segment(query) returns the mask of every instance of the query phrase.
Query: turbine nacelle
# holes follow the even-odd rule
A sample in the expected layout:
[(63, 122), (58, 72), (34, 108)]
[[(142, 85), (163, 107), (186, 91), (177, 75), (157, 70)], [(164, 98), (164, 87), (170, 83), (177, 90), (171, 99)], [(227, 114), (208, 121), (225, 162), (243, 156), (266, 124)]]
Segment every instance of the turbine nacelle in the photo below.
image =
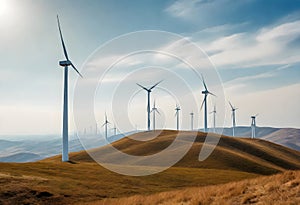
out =
[(72, 64), (73, 63), (69, 60), (65, 60), (63, 61), (59, 61), (59, 65), (63, 67), (71, 66)]

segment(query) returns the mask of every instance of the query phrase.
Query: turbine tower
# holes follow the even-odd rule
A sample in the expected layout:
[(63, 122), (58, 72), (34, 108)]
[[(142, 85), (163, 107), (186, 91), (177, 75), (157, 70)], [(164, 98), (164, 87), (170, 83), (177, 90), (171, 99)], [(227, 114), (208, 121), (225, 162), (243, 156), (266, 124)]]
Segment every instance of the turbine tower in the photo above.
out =
[(102, 127), (105, 126), (105, 138), (107, 141), (108, 137), (108, 124), (109, 124), (111, 123), (107, 120), (107, 116), (105, 112), (105, 121), (103, 125), (102, 126)]
[(214, 105), (214, 110), (210, 113), (213, 114), (213, 130), (215, 134), (216, 131), (216, 113), (217, 113), (216, 109), (216, 105)]
[(175, 115), (177, 118), (177, 130), (179, 130), (179, 111), (181, 110), (179, 106), (177, 104), (175, 110), (176, 110)]
[(61, 42), (62, 44), (64, 55), (66, 59), (67, 60), (59, 61), (59, 65), (63, 67), (64, 69), (64, 83), (63, 81), (64, 87), (63, 107), (63, 120), (62, 139), (62, 161), (65, 162), (69, 160), (68, 151), (68, 67), (71, 66), (82, 78), (82, 75), (80, 73), (69, 59), (66, 48), (63, 38), (61, 29), (60, 24), (59, 18), (57, 15), (57, 20), (60, 37)]
[(252, 118), (251, 123), (251, 129), (252, 133), (251, 137), (253, 140), (256, 136), (256, 132), (255, 134), (256, 130), (255, 132), (256, 126), (256, 118), (258, 115), (257, 113), (255, 116), (251, 116), (251, 120)]
[(155, 84), (151, 87), (149, 89), (137, 83), (136, 84), (140, 87), (146, 91), (147, 91), (147, 100), (148, 98), (147, 103), (147, 127), (149, 132), (150, 130), (150, 95), (152, 91), (152, 89), (154, 89), (158, 84), (162, 82), (163, 81), (159, 81), (159, 82)]
[(155, 105), (155, 101), (154, 100), (154, 105), (151, 111), (152, 113), (153, 111), (153, 130), (155, 131), (156, 116), (156, 111), (160, 116), (160, 113), (156, 107)]
[(230, 108), (231, 106), (232, 116), (232, 136), (235, 136), (235, 132), (236, 124), (235, 111), (239, 108), (234, 107), (229, 100)]
[(193, 125), (194, 119), (194, 115), (193, 111), (190, 113), (191, 117), (191, 129), (193, 132)]
[(204, 104), (204, 131), (206, 132), (208, 131), (207, 120), (207, 96), (210, 95), (217, 96), (212, 93), (208, 91), (206, 84), (204, 80), (203, 74), (202, 76), (201, 74), (202, 80), (202, 82), (205, 89), (206, 90), (202, 91), (202, 94), (204, 94), (204, 99), (201, 105), (201, 108), (200, 109), (202, 110)]

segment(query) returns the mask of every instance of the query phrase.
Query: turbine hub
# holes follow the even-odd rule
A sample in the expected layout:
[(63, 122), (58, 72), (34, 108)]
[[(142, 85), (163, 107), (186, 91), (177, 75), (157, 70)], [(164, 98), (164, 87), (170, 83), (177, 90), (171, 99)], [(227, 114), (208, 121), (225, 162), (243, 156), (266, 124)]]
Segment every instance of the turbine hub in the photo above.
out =
[(63, 67), (69, 66), (72, 65), (71, 61), (67, 60), (63, 61), (59, 61), (59, 65)]

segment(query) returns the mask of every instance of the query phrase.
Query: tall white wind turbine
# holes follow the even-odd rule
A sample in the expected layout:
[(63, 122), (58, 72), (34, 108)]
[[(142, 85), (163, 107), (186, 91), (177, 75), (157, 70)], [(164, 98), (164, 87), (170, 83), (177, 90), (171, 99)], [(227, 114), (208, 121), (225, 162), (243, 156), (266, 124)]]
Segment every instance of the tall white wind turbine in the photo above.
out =
[(208, 91), (203, 75), (201, 75), (202, 79), (202, 82), (205, 89), (206, 90), (202, 91), (202, 94), (204, 94), (204, 99), (201, 105), (200, 111), (201, 110), (202, 110), (204, 104), (204, 131), (206, 132), (208, 131), (207, 118), (207, 96), (210, 95), (217, 96), (212, 93)]
[(57, 20), (60, 37), (63, 49), (64, 55), (66, 59), (67, 60), (61, 61), (59, 61), (59, 65), (63, 67), (64, 67), (64, 88), (63, 107), (63, 121), (62, 140), (62, 161), (65, 162), (69, 160), (68, 151), (68, 67), (71, 66), (82, 78), (82, 75), (80, 73), (69, 59), (66, 48), (63, 38), (61, 29), (60, 24), (59, 18), (57, 15)]
[(153, 114), (153, 130), (157, 129), (156, 128), (155, 123), (156, 125), (156, 111), (160, 116), (160, 113), (156, 107), (155, 100), (154, 103), (153, 107), (151, 111)]
[(194, 128), (193, 127), (194, 119), (194, 115), (193, 110), (190, 114), (191, 118), (191, 130), (192, 132)]
[(236, 118), (235, 111), (239, 108), (234, 107), (229, 100), (230, 108), (231, 106), (232, 116), (232, 136), (235, 136), (236, 120)]
[(140, 87), (146, 91), (147, 91), (147, 126), (149, 132), (150, 130), (150, 95), (152, 91), (152, 89), (154, 89), (158, 84), (162, 82), (163, 81), (159, 81), (159, 82), (155, 84), (151, 87), (149, 89), (137, 83), (136, 84)]
[(214, 105), (214, 110), (210, 113), (213, 114), (213, 130), (215, 134), (216, 131), (216, 113), (217, 113), (216, 109), (216, 105)]
[(251, 116), (251, 137), (253, 140), (256, 136), (256, 117), (259, 115), (257, 114), (253, 116)]
[(102, 126), (102, 127), (105, 126), (105, 138), (107, 141), (108, 137), (108, 124), (109, 124), (111, 123), (107, 120), (107, 116), (105, 112), (105, 121)]
[(179, 106), (177, 104), (175, 110), (175, 112), (176, 110), (175, 115), (177, 118), (176, 123), (177, 121), (177, 130), (179, 130), (179, 111), (181, 110)]

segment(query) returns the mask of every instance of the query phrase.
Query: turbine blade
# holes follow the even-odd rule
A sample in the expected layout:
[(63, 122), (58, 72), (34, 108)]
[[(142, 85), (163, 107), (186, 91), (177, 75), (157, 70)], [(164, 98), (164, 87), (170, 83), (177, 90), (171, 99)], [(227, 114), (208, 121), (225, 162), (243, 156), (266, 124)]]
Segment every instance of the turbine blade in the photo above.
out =
[(208, 94), (212, 95), (216, 97), (218, 97), (216, 95), (210, 92), (208, 92)]
[(159, 111), (156, 109), (156, 112), (160, 115), (161, 115)]
[(151, 90), (149, 88), (149, 90), (143, 86), (137, 83), (136, 83), (138, 86), (147, 91)]
[(204, 86), (206, 91), (208, 90), (203, 76), (201, 73), (202, 82)]
[(162, 80), (160, 81), (151, 87), (149, 90), (152, 90), (154, 88), (164, 80)]
[(233, 111), (234, 108), (230, 101), (229, 102), (229, 103)]
[(58, 15), (57, 15), (58, 29), (59, 27), (60, 36), (63, 48), (64, 54), (67, 60), (69, 60), (66, 48), (63, 38), (61, 30), (60, 23)]
[(202, 109), (207, 96), (205, 95), (204, 99), (201, 105), (200, 110), (201, 112)]
[(71, 65), (76, 72), (78, 73), (81, 78), (83, 78), (83, 76), (81, 74), (73, 64), (72, 62)]

